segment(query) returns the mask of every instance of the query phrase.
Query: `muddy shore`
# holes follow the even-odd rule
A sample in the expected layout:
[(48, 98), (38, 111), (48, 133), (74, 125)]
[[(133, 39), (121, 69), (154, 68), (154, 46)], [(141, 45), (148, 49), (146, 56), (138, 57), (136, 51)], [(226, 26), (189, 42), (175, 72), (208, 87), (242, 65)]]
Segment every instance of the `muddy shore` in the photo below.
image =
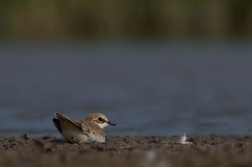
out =
[(74, 144), (66, 143), (62, 140), (49, 135), (36, 138), (30, 138), (24, 134), (19, 137), (0, 137), (0, 167), (15, 167), (19, 166), (32, 167), (47, 167), (51, 166), (55, 167), (78, 166), (109, 167), (118, 166), (124, 167), (133, 166), (139, 166), (150, 167), (154, 166), (159, 167), (180, 167), (188, 166), (211, 167), (215, 166), (228, 167), (252, 167), (252, 141), (251, 137), (243, 137), (235, 136), (227, 138), (222, 138), (214, 136), (206, 137), (195, 136), (193, 137), (187, 137), (191, 144), (183, 144), (179, 143), (180, 137), (137, 137), (133, 136), (119, 137), (107, 137), (106, 143)]

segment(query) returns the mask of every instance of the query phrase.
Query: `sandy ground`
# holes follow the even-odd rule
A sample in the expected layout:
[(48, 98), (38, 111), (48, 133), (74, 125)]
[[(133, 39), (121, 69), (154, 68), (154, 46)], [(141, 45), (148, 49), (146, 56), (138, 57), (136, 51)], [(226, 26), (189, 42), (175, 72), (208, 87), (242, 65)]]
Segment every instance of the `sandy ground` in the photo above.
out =
[(187, 137), (191, 144), (179, 144), (180, 137), (136, 137), (132, 136), (120, 137), (107, 137), (106, 143), (76, 144), (67, 143), (50, 135), (37, 138), (30, 138), (25, 135), (21, 135), (20, 137), (0, 137), (0, 167), (15, 167), (19, 166), (32, 167), (50, 167), (84, 166), (103, 167), (123, 166), (164, 167), (183, 167), (187, 166), (210, 167), (216, 166), (227, 167), (252, 167), (252, 140), (250, 136), (246, 138), (237, 136), (231, 137), (226, 139), (213, 136), (209, 137), (199, 137), (201, 136)]

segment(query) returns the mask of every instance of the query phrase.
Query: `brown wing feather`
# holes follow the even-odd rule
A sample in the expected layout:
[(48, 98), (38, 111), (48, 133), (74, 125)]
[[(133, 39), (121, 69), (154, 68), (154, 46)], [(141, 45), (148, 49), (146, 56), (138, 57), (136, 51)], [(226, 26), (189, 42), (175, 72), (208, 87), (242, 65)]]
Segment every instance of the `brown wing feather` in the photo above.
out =
[(60, 133), (62, 133), (62, 129), (60, 125), (59, 120), (55, 118), (53, 118), (53, 122), (55, 126)]
[[(59, 123), (61, 119), (62, 120), (67, 120), (77, 127), (82, 130), (82, 127), (80, 122), (78, 121), (71, 120), (71, 119), (67, 117), (60, 113), (56, 112), (55, 114), (58, 119)], [(57, 126), (55, 127), (59, 130)]]
[(86, 121), (81, 121), (81, 126), (84, 134), (88, 135), (88, 133), (91, 133), (95, 135), (104, 136), (105, 138), (105, 134), (102, 128), (101, 128), (97, 125), (94, 123), (90, 121), (88, 121), (84, 120)]

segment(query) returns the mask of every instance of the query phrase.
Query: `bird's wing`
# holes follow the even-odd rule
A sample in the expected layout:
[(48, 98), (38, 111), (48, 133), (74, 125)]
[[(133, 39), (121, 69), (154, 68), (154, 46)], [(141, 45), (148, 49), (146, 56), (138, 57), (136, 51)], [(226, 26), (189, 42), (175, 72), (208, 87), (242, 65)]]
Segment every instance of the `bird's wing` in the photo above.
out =
[(80, 129), (81, 131), (82, 129), (82, 127), (80, 122), (78, 121), (72, 120), (69, 118), (58, 112), (55, 113), (55, 114), (58, 119), (59, 120), (55, 119), (53, 120), (56, 127), (58, 129), (61, 134), (62, 130), (62, 126), (65, 126), (62, 124), (67, 124), (72, 126), (69, 127), (73, 127), (73, 126)]
[(55, 118), (53, 118), (53, 122), (55, 126), (60, 133), (62, 133), (62, 129), (60, 125), (59, 120)]
[(88, 121), (84, 120), (86, 121), (81, 121), (81, 125), (83, 132), (83, 133), (87, 135), (91, 133), (92, 134), (94, 135), (105, 136), (105, 134), (103, 130), (99, 126), (94, 123), (90, 121)]

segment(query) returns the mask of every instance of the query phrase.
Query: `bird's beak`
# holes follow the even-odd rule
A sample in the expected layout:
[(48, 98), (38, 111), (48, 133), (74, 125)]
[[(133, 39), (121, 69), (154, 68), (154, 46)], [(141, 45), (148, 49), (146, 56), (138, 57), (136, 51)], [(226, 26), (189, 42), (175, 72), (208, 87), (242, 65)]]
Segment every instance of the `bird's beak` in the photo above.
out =
[(106, 123), (109, 125), (116, 126), (116, 124), (114, 124), (109, 121)]

